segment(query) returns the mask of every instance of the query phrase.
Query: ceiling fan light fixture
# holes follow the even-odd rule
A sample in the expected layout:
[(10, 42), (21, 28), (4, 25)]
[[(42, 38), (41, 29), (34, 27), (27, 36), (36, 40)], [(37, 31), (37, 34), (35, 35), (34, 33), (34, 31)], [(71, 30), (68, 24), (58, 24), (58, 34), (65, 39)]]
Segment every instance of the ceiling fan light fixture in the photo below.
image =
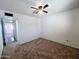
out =
[(41, 10), (40, 9), (38, 13), (40, 14), (43, 14), (43, 11)]

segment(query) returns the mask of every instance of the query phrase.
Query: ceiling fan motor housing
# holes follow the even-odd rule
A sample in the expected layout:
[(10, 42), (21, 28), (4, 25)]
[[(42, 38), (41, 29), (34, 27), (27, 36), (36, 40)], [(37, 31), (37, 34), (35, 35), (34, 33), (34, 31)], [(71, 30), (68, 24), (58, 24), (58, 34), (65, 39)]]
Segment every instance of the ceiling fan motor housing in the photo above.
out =
[(37, 7), (41, 10), (43, 7), (41, 6)]

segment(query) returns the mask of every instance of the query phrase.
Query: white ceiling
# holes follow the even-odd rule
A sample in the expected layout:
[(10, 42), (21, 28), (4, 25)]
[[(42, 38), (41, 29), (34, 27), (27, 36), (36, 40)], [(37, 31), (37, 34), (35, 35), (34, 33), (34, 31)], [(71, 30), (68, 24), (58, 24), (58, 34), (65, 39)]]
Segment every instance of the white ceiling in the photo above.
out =
[(18, 13), (23, 14), (24, 14), (32, 16), (41, 16), (39, 15), (33, 14), (33, 10), (29, 7), (39, 5), (41, 2), (43, 5), (47, 4), (50, 6), (46, 9), (48, 10), (48, 14), (42, 14), (45, 15), (52, 15), (52, 14), (60, 12), (65, 11), (72, 9), (77, 8), (79, 7), (79, 0), (0, 0), (0, 9), (9, 11)]

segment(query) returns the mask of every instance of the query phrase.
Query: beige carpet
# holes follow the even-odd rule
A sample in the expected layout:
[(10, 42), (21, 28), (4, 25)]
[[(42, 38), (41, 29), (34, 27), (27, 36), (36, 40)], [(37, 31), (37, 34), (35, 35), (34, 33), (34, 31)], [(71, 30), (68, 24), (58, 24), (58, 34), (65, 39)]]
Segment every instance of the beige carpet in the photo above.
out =
[[(79, 59), (79, 49), (77, 49), (67, 46), (60, 44), (52, 41), (46, 40), (48, 39), (38, 38), (40, 39), (36, 39), (30, 42), (22, 44), (23, 45), (18, 45), (12, 50), (13, 52), (7, 54), (11, 57), (9, 57), (5, 59)], [(3, 54), (4, 56), (4, 51)]]

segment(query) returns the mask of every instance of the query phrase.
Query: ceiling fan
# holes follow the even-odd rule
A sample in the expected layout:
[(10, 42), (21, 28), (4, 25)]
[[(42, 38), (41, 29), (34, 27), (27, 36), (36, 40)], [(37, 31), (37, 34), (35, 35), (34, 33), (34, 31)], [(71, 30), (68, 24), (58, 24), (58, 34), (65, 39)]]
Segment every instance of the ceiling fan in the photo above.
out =
[(49, 12), (45, 10), (48, 6), (48, 4), (47, 4), (43, 6), (42, 5), (35, 7), (31, 7), (31, 8), (36, 10), (32, 13), (36, 13), (37, 14), (41, 12), (47, 13)]

